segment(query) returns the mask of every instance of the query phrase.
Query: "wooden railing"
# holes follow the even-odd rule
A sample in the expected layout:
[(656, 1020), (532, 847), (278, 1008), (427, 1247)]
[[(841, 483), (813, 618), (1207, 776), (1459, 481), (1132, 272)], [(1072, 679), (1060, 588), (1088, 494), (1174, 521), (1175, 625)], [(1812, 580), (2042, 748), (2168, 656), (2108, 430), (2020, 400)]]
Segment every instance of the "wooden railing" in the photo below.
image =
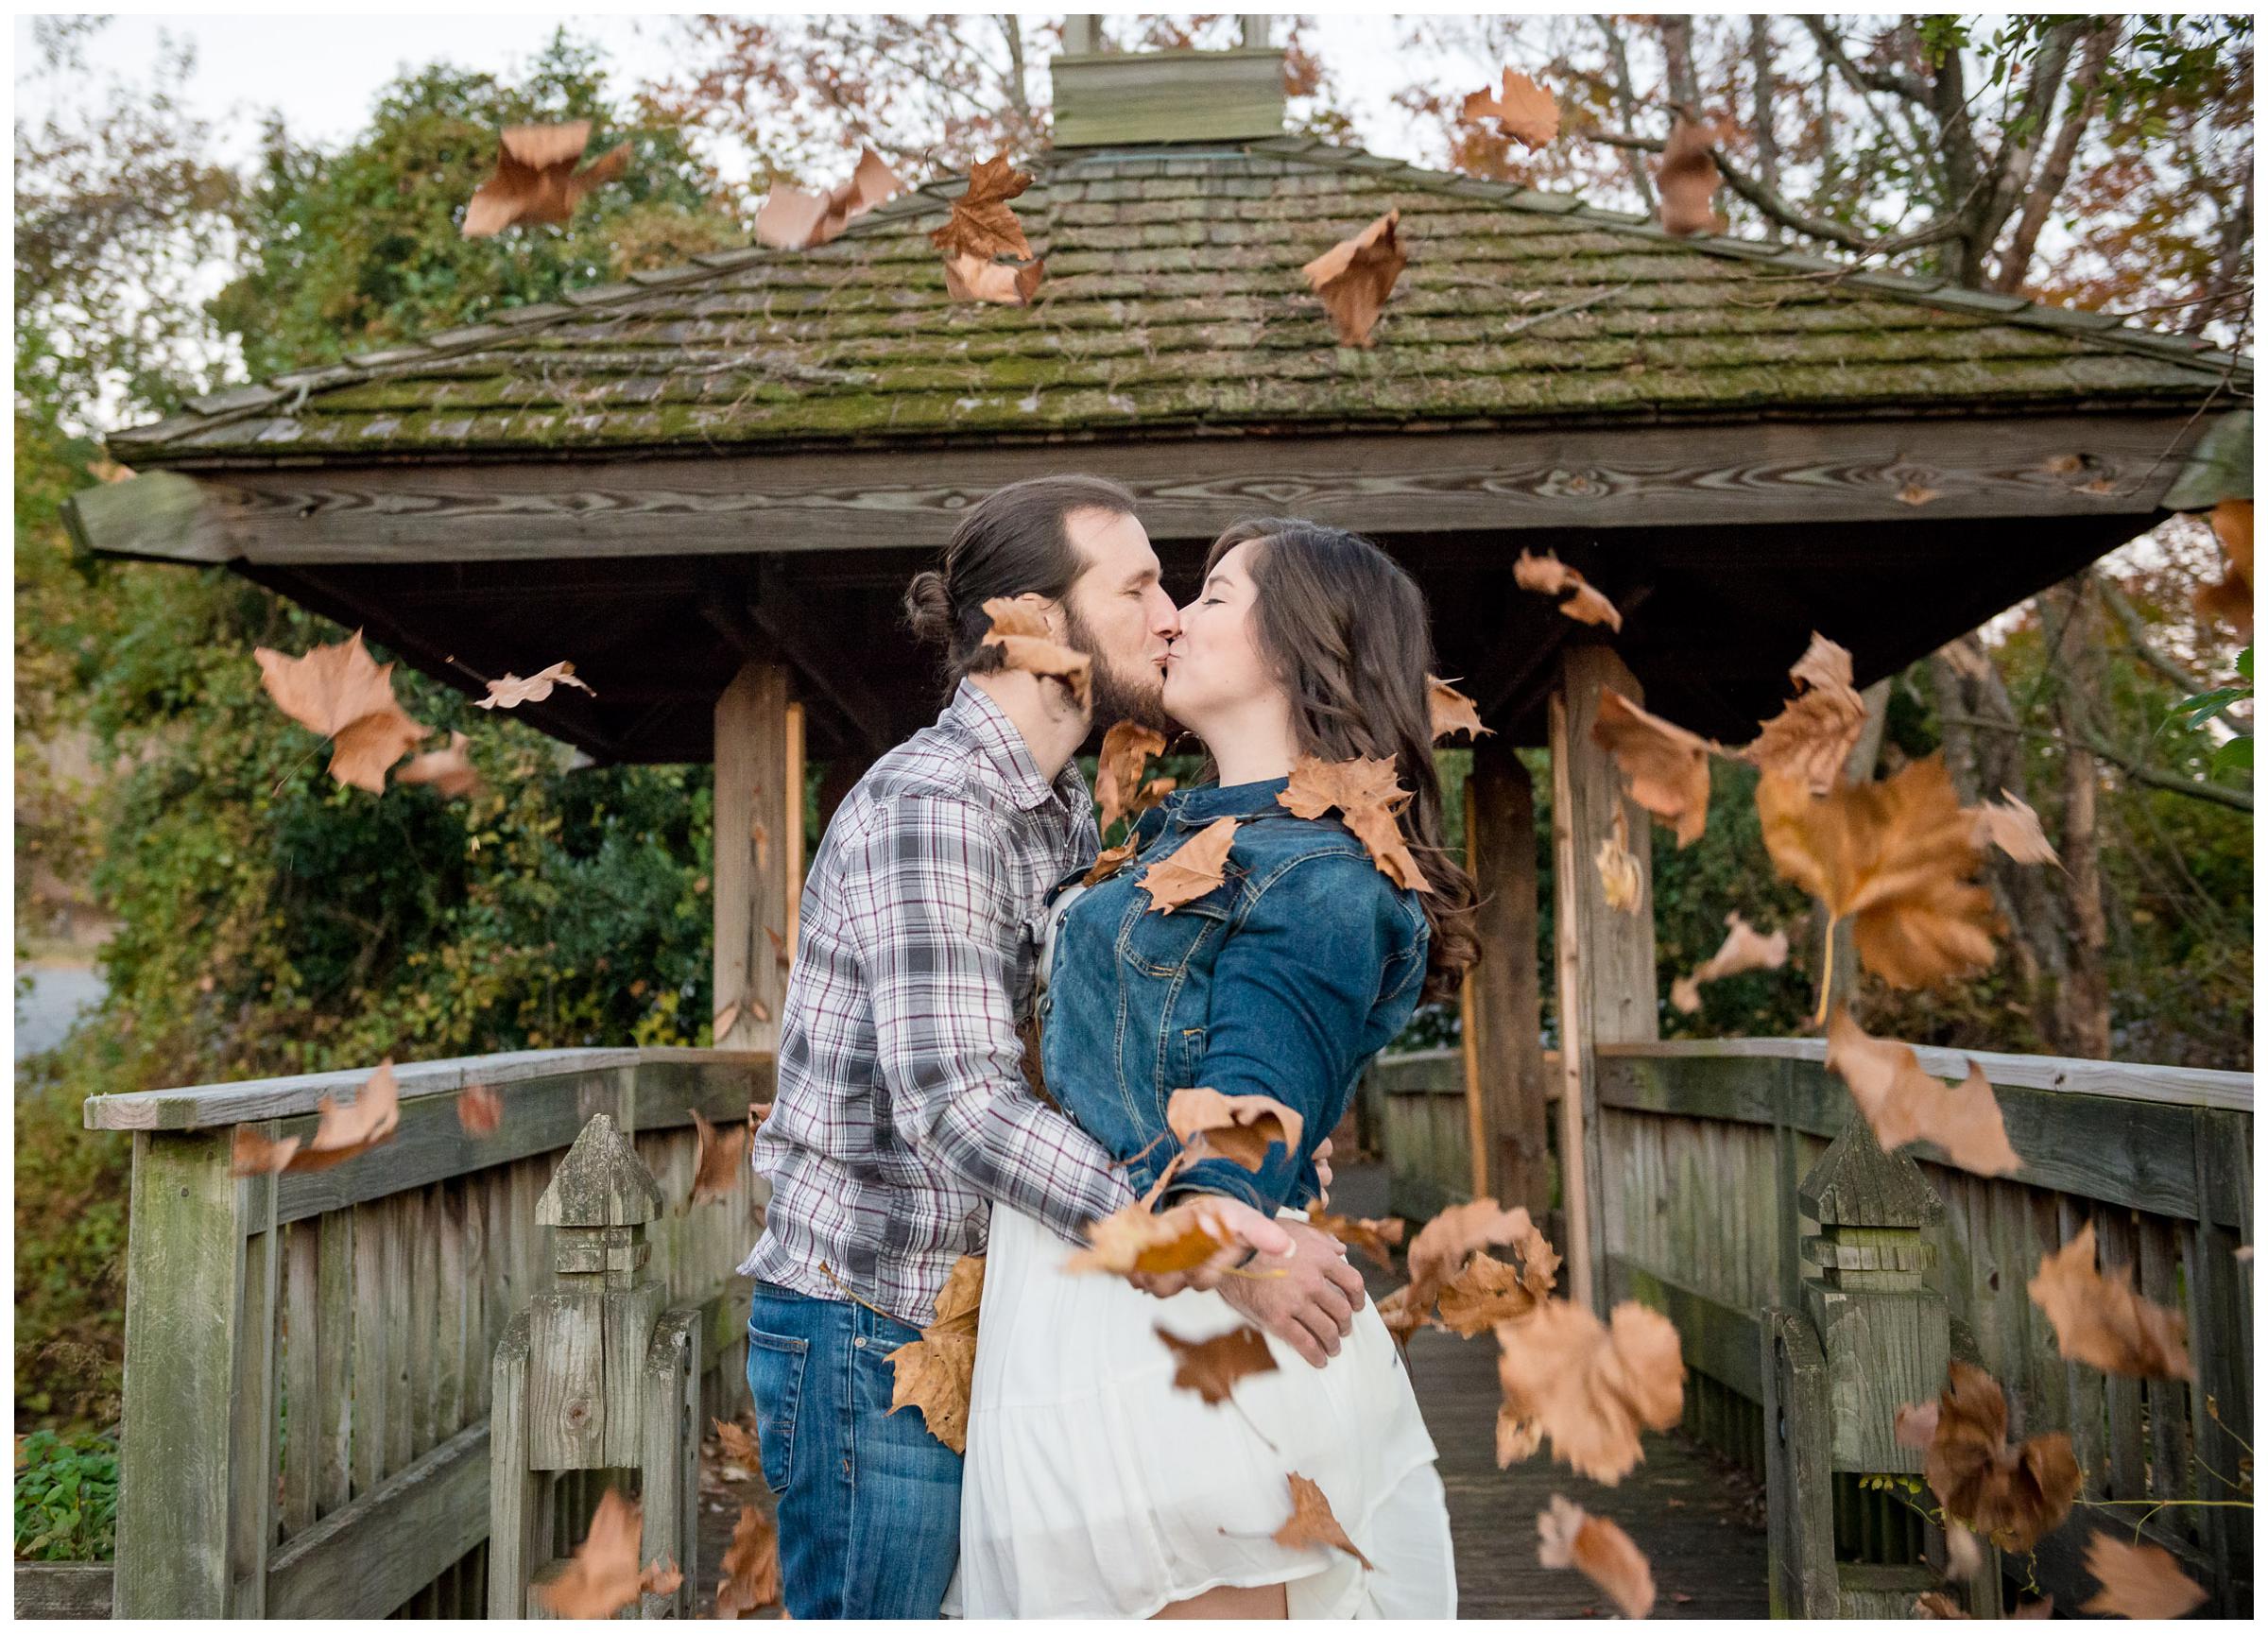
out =
[[(745, 1051), (624, 1048), (530, 1052), (397, 1066), (401, 1124), (387, 1143), (332, 1169), (238, 1179), (231, 1171), (235, 1128), (249, 1124), (270, 1138), (312, 1132), (320, 1096), (352, 1097), (369, 1073), (350, 1071), (89, 1099), (86, 1127), (133, 1133), (114, 1616), (484, 1616), (487, 1592), (489, 1360), (508, 1318), (549, 1282), (534, 1206), (558, 1160), (593, 1112), (610, 1112), (656, 1176), (674, 1211), (649, 1230), (653, 1268), (670, 1301), (703, 1309), (704, 1413), (736, 1411), (744, 1395), (746, 1282), (733, 1274), (761, 1227), (760, 1184), (744, 1167), (730, 1197), (687, 1208), (697, 1148), (691, 1109), (728, 1128), (772, 1093), (772, 1058)], [(475, 1139), (458, 1122), (456, 1094), (476, 1082), (495, 1090), (504, 1109), (497, 1130)]]

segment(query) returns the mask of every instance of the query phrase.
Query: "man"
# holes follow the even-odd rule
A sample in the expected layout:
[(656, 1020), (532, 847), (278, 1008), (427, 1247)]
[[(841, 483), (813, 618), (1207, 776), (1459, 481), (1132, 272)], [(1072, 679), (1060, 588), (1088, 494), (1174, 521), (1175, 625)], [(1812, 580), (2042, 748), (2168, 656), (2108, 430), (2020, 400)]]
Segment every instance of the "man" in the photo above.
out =
[[(1161, 660), (1179, 621), (1127, 490), (1099, 478), (1062, 475), (1009, 485), (970, 508), (936, 571), (918, 576), (906, 599), (917, 634), (944, 644), (951, 701), (936, 722), (876, 762), (843, 800), (812, 861), (800, 908), (799, 945), (782, 1016), (776, 1101), (752, 1151), (772, 1187), (766, 1228), (740, 1271), (758, 1280), (750, 1308), (748, 1374), (765, 1477), (778, 1496), (784, 1599), (792, 1617), (936, 1617), (957, 1559), (961, 1461), (911, 1409), (894, 1414), (891, 1350), (918, 1336), (955, 1260), (982, 1248), (990, 1202), (1010, 1204), (1080, 1245), (1087, 1225), (1134, 1199), (1102, 1146), (1035, 1094), (1020, 1070), (1019, 1023), (1029, 1013), (1035, 953), (1030, 933), (1050, 886), (1097, 854), (1091, 798), (1073, 757), (1095, 727), (1122, 717), (1161, 723)], [(1279, 1275), (1223, 1280), (1241, 1248), (1191, 1274), (1144, 1281), (1155, 1295), (1208, 1286), (1320, 1367), (1350, 1329), (1363, 1286), (1336, 1241), (1236, 1204), (1240, 1234)], [(982, 604), (998, 596), (1017, 599), (1091, 662), (1091, 703), (1082, 709), (1062, 682), (1003, 667)]]

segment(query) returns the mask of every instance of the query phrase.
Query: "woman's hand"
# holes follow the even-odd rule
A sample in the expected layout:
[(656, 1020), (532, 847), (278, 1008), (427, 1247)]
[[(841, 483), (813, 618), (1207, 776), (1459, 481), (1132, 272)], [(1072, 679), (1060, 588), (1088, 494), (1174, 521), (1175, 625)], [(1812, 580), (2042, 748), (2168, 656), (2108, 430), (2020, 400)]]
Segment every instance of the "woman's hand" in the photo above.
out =
[(1163, 1273), (1132, 1273), (1127, 1278), (1136, 1287), (1161, 1299), (1188, 1289), (1210, 1291), (1219, 1287), (1232, 1270), (1253, 1256), (1284, 1256), (1292, 1252), (1293, 1240), (1280, 1223), (1239, 1200), (1216, 1195), (1209, 1195), (1177, 1205), (1175, 1209), (1204, 1209), (1211, 1217), (1217, 1230), (1227, 1230), (1225, 1245), (1202, 1264), (1189, 1271)]

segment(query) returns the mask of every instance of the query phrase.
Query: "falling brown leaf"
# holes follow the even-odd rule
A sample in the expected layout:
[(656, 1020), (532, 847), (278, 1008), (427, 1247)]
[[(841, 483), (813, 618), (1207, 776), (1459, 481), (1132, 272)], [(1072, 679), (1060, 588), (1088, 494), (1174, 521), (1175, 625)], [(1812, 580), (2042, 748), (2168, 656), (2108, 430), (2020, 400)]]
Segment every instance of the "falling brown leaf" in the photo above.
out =
[(761, 1471), (763, 1467), (759, 1441), (747, 1429), (735, 1421), (713, 1419), (712, 1422), (725, 1457), (752, 1472)]
[(1341, 344), (1367, 348), (1373, 344), (1372, 328), (1407, 260), (1397, 237), (1399, 210), (1390, 210), (1354, 235), (1343, 240), (1302, 267), (1302, 275), (1321, 300)]
[(2227, 559), (2228, 569), (2220, 582), (2201, 588), (2193, 601), (2199, 616), (2226, 625), (2247, 636), (2253, 628), (2253, 543), (2252, 540), (2253, 502), (2248, 499), (2225, 499), (2217, 504), (2208, 518)]
[(730, 1195), (746, 1159), (748, 1129), (745, 1124), (732, 1126), (720, 1135), (697, 1109), (688, 1109), (696, 1129), (696, 1167), (687, 1206), (707, 1201), (722, 1201)]
[(376, 794), (384, 792), (387, 770), (431, 731), (404, 713), (394, 698), (390, 679), (393, 663), (379, 665), (368, 656), (359, 628), (347, 643), (318, 646), (297, 660), (266, 647), (254, 647), (264, 688), (286, 715), (334, 741), (329, 771), (338, 782)]
[(1279, 1370), (1261, 1329), (1242, 1325), (1202, 1341), (1184, 1340), (1159, 1324), (1154, 1331), (1177, 1359), (1172, 1386), (1195, 1392), (1208, 1405), (1218, 1405), (1229, 1399), (1234, 1385), (1245, 1376)]
[(1177, 780), (1171, 777), (1157, 777), (1145, 781), (1136, 792), (1127, 809), (1127, 816), (1137, 817), (1162, 802), (1177, 787)]
[(1918, 1595), (1915, 1603), (1916, 1613), (1921, 1620), (1972, 1620), (1972, 1614), (1967, 1611), (1950, 1594), (1941, 1591), (1929, 1591)]
[(801, 249), (818, 247), (832, 241), (854, 219), (902, 190), (903, 183), (882, 158), (867, 146), (850, 180), (827, 193), (814, 193), (775, 181), (752, 226), (755, 238), (777, 249)]
[(2204, 1603), (2208, 1591), (2188, 1576), (2166, 1550), (2153, 1543), (2129, 1543), (2105, 1531), (2096, 1531), (2087, 1540), (2085, 1567), (2102, 1586), (2096, 1594), (2078, 1608), (2084, 1612), (2138, 1620), (2182, 1618)]
[(1947, 1561), (1944, 1574), (1952, 1581), (1967, 1581), (1975, 1577), (1986, 1565), (1984, 1548), (1975, 1533), (1956, 1522), (1949, 1522), (1944, 1529)]
[(1367, 1254), (1383, 1269), (1392, 1270), (1392, 1247), (1401, 1243), (1407, 1223), (1396, 1216), (1381, 1219), (1356, 1218), (1325, 1212), (1311, 1207), (1308, 1211), (1308, 1224), (1351, 1247), (1357, 1248)]
[(1854, 686), (1851, 656), (1845, 648), (1814, 632), (1806, 652), (1790, 672), (1798, 691), (1773, 720), (1763, 724), (1759, 736), (1737, 753), (1743, 761), (1806, 783), (1813, 794), (1824, 795), (1836, 785), (1866, 723), (1866, 706)]
[(1602, 688), (1592, 735), (1595, 742), (1614, 754), (1628, 797), (1674, 830), (1680, 850), (1703, 834), (1707, 823), (1710, 787), (1709, 755), (1713, 746), (1689, 731), (1647, 713), (1612, 688)]
[[(607, 1619), (637, 1599), (643, 1587), (639, 1560), (641, 1505), (610, 1488), (602, 1494), (587, 1533), (559, 1574), (537, 1589), (539, 1600), (557, 1617), (571, 1619)], [(652, 1588), (651, 1592), (670, 1592), (675, 1585)]]
[(2027, 1288), (2032, 1301), (2048, 1316), (2063, 1356), (2110, 1373), (2138, 1378), (2194, 1379), (2188, 1345), (2185, 1316), (2140, 1298), (2134, 1284), (2132, 1266), (2111, 1279), (2097, 1272), (2095, 1229), (2090, 1220), (2061, 1250), (2045, 1256)]
[(1397, 1343), (1406, 1348), (1410, 1338), (1421, 1326), (1437, 1325), (1431, 1314), (1431, 1299), (1420, 1304), (1414, 1283), (1394, 1290), (1376, 1303), (1383, 1323)]
[(1234, 817), (1223, 817), (1182, 843), (1170, 856), (1150, 865), (1136, 885), (1150, 896), (1149, 911), (1167, 913), (1223, 886), (1224, 870), (1239, 824)]
[(1105, 734), (1098, 757), (1096, 786), (1100, 832), (1108, 833), (1120, 818), (1131, 817), (1149, 758), (1161, 753), (1167, 743), (1162, 733), (1132, 721), (1121, 721), (1111, 726)]
[(318, 1102), (318, 1125), (316, 1132), (285, 1166), (291, 1172), (321, 1171), (358, 1156), (392, 1139), (399, 1123), (398, 1090), (389, 1057), (383, 1061), (358, 1092), (356, 1101), (343, 1107), (325, 1094)]
[(734, 1620), (781, 1602), (782, 1594), (777, 1529), (769, 1518), (752, 1505), (744, 1505), (730, 1542), (722, 1557), (723, 1578), (716, 1592), (715, 1616), (724, 1620)]
[(1949, 1385), (1940, 1397), (1937, 1425), (1925, 1460), (1925, 1478), (1950, 1518), (1981, 1534), (2007, 1553), (2025, 1554), (2065, 1520), (2083, 1481), (2067, 1432), (2034, 1436), (2015, 1448), (2006, 1444), (2007, 1410), (2001, 1385), (1980, 1368), (1956, 1361), (1950, 1365)]
[(1411, 800), (1413, 794), (1399, 783), (1394, 757), (1354, 759), (1332, 763), (1303, 753), (1297, 760), (1286, 788), (1278, 795), (1278, 803), (1302, 818), (1317, 818), (1335, 807), (1349, 829), (1364, 843), (1378, 869), (1400, 887), (1423, 894), (1433, 893), (1400, 831), (1395, 815)]
[(737, 1000), (719, 1008), (713, 1017), (712, 1032), (713, 1040), (719, 1043), (730, 1034), (737, 1023), (742, 1006)]
[(1421, 1228), (1408, 1248), (1408, 1266), (1419, 1308), (1430, 1306), (1440, 1289), (1458, 1274), (1476, 1252), (1493, 1247), (1512, 1247), (1524, 1274), (1539, 1280), (1530, 1289), (1539, 1297), (1552, 1289), (1560, 1260), (1522, 1206), (1505, 1210), (1492, 1197), (1484, 1196), (1441, 1210)]
[(1765, 844), (1778, 871), (1824, 902), (1831, 919), (1850, 918), (1859, 958), (1894, 988), (1920, 988), (1990, 965), (1995, 955), (1993, 934), (2000, 928), (1989, 891), (1970, 880), (1981, 865), (1973, 818), (1959, 806), (1940, 751), (1912, 763), (1887, 781), (1837, 785), (1822, 798), (1800, 783), (1766, 770), (1755, 795)]
[(1654, 174), (1659, 197), (1659, 224), (1664, 231), (1679, 237), (1702, 232), (1722, 233), (1728, 224), (1727, 217), (1713, 208), (1713, 200), (1721, 181), (1711, 149), (1723, 133), (1718, 126), (1701, 126), (1681, 118), (1675, 120)]
[(1985, 1177), (2015, 1174), (2022, 1162), (2009, 1143), (1996, 1097), (1982, 1072), (1972, 1063), (1965, 1082), (1951, 1089), (1922, 1069), (1913, 1049), (1900, 1041), (1869, 1037), (1844, 1007), (1830, 1023), (1826, 1066), (1842, 1076), (1882, 1149), (1889, 1152), (1916, 1140), (1936, 1145), (1954, 1166)]
[(591, 128), (589, 120), (552, 125), (525, 125), (504, 129), (495, 171), (474, 193), (468, 205), (460, 232), (466, 238), (490, 236), (513, 224), (565, 224), (583, 197), (624, 174), (629, 156), (629, 143), (620, 144), (579, 173), (575, 168), (586, 149)]
[(1130, 835), (1120, 844), (1102, 851), (1080, 882), (1084, 885), (1091, 886), (1110, 877), (1134, 857), (1136, 850), (1136, 840)]
[(1485, 735), (1492, 735), (1492, 731), (1482, 724), (1475, 701), (1444, 680), (1429, 674), (1427, 679), (1429, 690), (1430, 732), (1434, 742), (1462, 732), (1474, 741)]
[(1924, 1403), (1900, 1403), (1894, 1416), (1894, 1437), (1898, 1444), (1925, 1452), (1934, 1441), (1940, 1412), (1940, 1403), (1933, 1398)]
[(768, 924), (765, 928), (766, 936), (774, 949), (776, 963), (782, 972), (788, 970), (793, 961), (784, 937), (779, 929)]
[(1630, 851), (1628, 827), (1621, 800), (1615, 801), (1609, 834), (1602, 838), (1594, 859), (1606, 904), (1612, 910), (1636, 916), (1641, 904), (1643, 880), (1636, 856)]
[(1975, 821), (1975, 840), (1980, 851), (1988, 843), (1997, 846), (2014, 860), (2022, 864), (2058, 863), (2059, 858), (2045, 835), (2036, 810), (2003, 787), (2002, 801), (1989, 801), (1973, 808), (1965, 808)]
[(480, 785), (478, 776), (467, 754), (469, 740), (464, 732), (452, 731), (448, 748), (418, 754), (393, 775), (396, 784), (431, 784), (443, 799), (462, 798), (476, 793)]
[(1555, 1457), (1589, 1478), (1613, 1486), (1641, 1459), (1641, 1425), (1665, 1431), (1681, 1419), (1684, 1372), (1677, 1332), (1665, 1316), (1631, 1300), (1617, 1305), (1605, 1325), (1589, 1310), (1564, 1300), (1549, 1300), (1525, 1319), (1498, 1324), (1500, 1383), (1511, 1425), (1499, 1424), (1500, 1464), (1507, 1446), (1531, 1450), (1548, 1436)]
[(1624, 1531), (1610, 1519), (1592, 1516), (1562, 1496), (1554, 1494), (1548, 1510), (1537, 1516), (1539, 1563), (1548, 1568), (1575, 1567), (1609, 1596), (1625, 1616), (1640, 1620), (1648, 1616), (1657, 1596), (1649, 1561)]
[(1087, 1227), (1090, 1247), (1074, 1253), (1064, 1262), (1064, 1270), (1076, 1273), (1153, 1274), (1193, 1270), (1205, 1264), (1216, 1253), (1238, 1240), (1213, 1195), (1199, 1195), (1158, 1213), (1137, 1200)]
[(1293, 1507), (1290, 1517), (1273, 1536), (1273, 1541), (1290, 1548), (1330, 1547), (1345, 1551), (1367, 1569), (1375, 1570), (1370, 1561), (1356, 1548), (1336, 1519), (1324, 1493), (1315, 1483), (1295, 1472), (1287, 1476)]
[(1702, 984), (1758, 970), (1776, 970), (1784, 967), (1789, 949), (1785, 930), (1777, 930), (1768, 937), (1758, 933), (1736, 909), (1725, 916), (1729, 934), (1715, 954), (1687, 976), (1673, 982), (1672, 1001), (1683, 1013), (1695, 1013), (1700, 1007), (1699, 988)]
[(239, 1124), (234, 1128), (232, 1152), (232, 1173), (238, 1178), (284, 1172), (301, 1143), (300, 1136), (271, 1142), (249, 1124)]
[(1569, 589), (1574, 593), (1566, 600), (1558, 603), (1558, 611), (1578, 622), (1608, 628), (1619, 633), (1622, 628), (1622, 615), (1610, 600), (1588, 582), (1580, 572), (1560, 562), (1553, 551), (1538, 558), (1524, 549), (1513, 567), (1516, 585), (1524, 590), (1554, 596)]
[(1269, 1096), (1255, 1094), (1228, 1096), (1208, 1087), (1175, 1090), (1167, 1099), (1168, 1128), (1185, 1147), (1202, 1139), (1204, 1149), (1255, 1173), (1264, 1165), (1271, 1144), (1280, 1144), (1297, 1155), (1304, 1121), (1299, 1113)]
[(2074, 474), (2086, 467), (2086, 457), (2076, 454), (2067, 454), (2048, 459), (2040, 468), (2046, 474), (2058, 475)]
[(106, 458), (98, 458), (86, 464), (86, 471), (99, 482), (113, 483), (130, 480), (137, 474), (132, 469), (121, 463)]
[(1895, 496), (1900, 503), (1916, 507), (1932, 503), (1942, 496), (1941, 491), (1909, 480)]
[(1488, 117), (1497, 121), (1505, 134), (1531, 150), (1552, 143), (1559, 130), (1560, 115), (1555, 100), (1525, 75), (1507, 68), (1503, 71), (1501, 90), (1470, 93), (1463, 101), (1460, 114), (1468, 123)]
[(493, 1087), (484, 1084), (472, 1084), (461, 1091), (455, 1100), (455, 1110), (461, 1127), (473, 1138), (485, 1138), (495, 1133), (501, 1123), (502, 1109), (501, 1098)]
[(1085, 711), (1090, 704), (1091, 662), (1087, 655), (1055, 641), (1042, 615), (1011, 598), (996, 597), (984, 601), (983, 610), (991, 621), (982, 644), (1000, 646), (1007, 668), (1062, 681), (1070, 690), (1078, 708)]
[(949, 220), (930, 234), (931, 240), (947, 257), (965, 255), (985, 263), (1004, 254), (1023, 262), (1032, 259), (1033, 250), (1008, 203), (1031, 186), (1033, 175), (1013, 168), (1004, 153), (973, 166), (965, 194), (950, 201)]
[(1468, 1338), (1503, 1322), (1528, 1316), (1541, 1304), (1555, 1282), (1556, 1253), (1544, 1245), (1548, 1262), (1532, 1258), (1511, 1264), (1476, 1250), (1463, 1269), (1442, 1286), (1437, 1297), (1437, 1311), (1442, 1326)]
[(502, 679), (488, 681), (489, 697), (474, 700), (475, 706), (485, 709), (513, 708), (522, 703), (541, 701), (549, 697), (557, 685), (571, 686), (595, 697), (593, 690), (576, 676), (573, 662), (559, 661), (524, 679), (508, 671)]
[(1002, 305), (1028, 305), (1044, 279), (1045, 261), (1036, 260), (1010, 265), (966, 255), (948, 256), (943, 265), (948, 298), (956, 301), (974, 301)]
[(955, 1453), (965, 1453), (977, 1334), (986, 1264), (983, 1255), (964, 1255), (955, 1262), (934, 1303), (932, 1323), (920, 1331), (920, 1337), (888, 1352), (894, 1379), (891, 1413), (911, 1404), (919, 1412), (929, 1432)]

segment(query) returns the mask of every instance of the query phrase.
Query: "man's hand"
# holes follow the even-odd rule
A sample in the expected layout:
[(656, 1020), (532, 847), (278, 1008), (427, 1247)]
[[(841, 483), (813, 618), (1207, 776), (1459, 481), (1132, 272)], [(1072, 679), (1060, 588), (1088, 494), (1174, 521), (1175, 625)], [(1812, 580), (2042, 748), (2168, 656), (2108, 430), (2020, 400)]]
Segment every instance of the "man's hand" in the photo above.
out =
[(1317, 1175), (1318, 1192), (1317, 1206), (1328, 1208), (1328, 1189), (1333, 1178), (1333, 1172), (1329, 1160), (1332, 1148), (1331, 1139), (1327, 1136), (1318, 1145), (1313, 1156), (1313, 1160)]
[(1298, 1222), (1280, 1222), (1293, 1244), (1291, 1251), (1281, 1257), (1258, 1256), (1245, 1268), (1253, 1275), (1227, 1280), (1218, 1290), (1231, 1307), (1294, 1349), (1314, 1367), (1322, 1367), (1338, 1350), (1366, 1298), (1361, 1273), (1349, 1263), (1345, 1247), (1329, 1234)]

